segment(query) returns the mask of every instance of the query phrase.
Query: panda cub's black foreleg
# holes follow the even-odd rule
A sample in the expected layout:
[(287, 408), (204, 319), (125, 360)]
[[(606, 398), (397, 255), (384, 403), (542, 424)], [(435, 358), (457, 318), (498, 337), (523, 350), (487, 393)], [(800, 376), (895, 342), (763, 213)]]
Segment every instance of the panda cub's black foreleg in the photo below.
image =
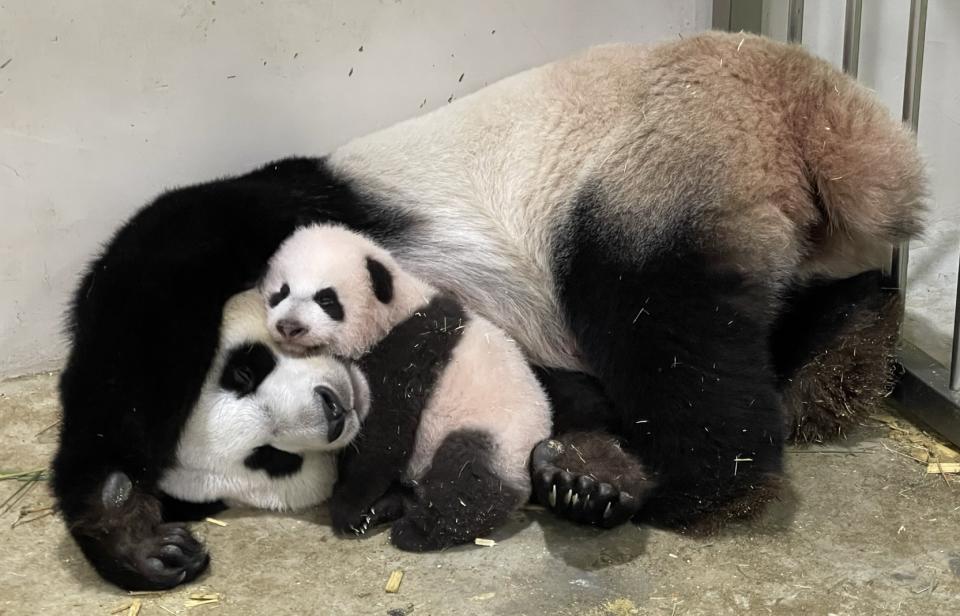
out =
[(435, 453), (430, 467), (425, 474), (413, 483), (413, 494), (406, 504), (404, 516), (393, 524), (391, 535), (394, 546), (407, 551), (422, 551), (437, 550), (472, 541), (476, 538), (485, 536), (504, 523), (511, 512), (521, 505), (527, 497), (526, 491), (510, 483), (499, 474), (493, 463), (496, 454), (495, 445), (490, 436), (480, 431), (463, 430), (449, 434)]

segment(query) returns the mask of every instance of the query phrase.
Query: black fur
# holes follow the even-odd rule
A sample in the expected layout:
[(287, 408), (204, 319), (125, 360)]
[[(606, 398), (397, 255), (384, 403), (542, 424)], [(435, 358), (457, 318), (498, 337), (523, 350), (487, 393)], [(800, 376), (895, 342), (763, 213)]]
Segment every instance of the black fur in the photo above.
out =
[(267, 346), (261, 343), (251, 343), (234, 348), (230, 350), (218, 384), (225, 390), (233, 392), (239, 397), (243, 397), (255, 392), (264, 379), (272, 372), (276, 365), (276, 358)]
[[(286, 159), (245, 175), (167, 192), (135, 215), (113, 237), (102, 255), (92, 263), (75, 294), (69, 318), (72, 347), (59, 385), (64, 412), (53, 482), (57, 503), (71, 532), (98, 571), (109, 580), (127, 588), (167, 588), (200, 574), (207, 561), (171, 561), (171, 571), (153, 569), (142, 546), (157, 545), (162, 533), (157, 484), (160, 474), (172, 463), (180, 431), (198, 395), (216, 350), (223, 305), (231, 295), (255, 285), (272, 253), (297, 226), (321, 221), (338, 222), (377, 238), (401, 236), (412, 221), (359, 198), (347, 185), (333, 177), (320, 159)], [(122, 515), (103, 511), (98, 497), (108, 475), (119, 470), (132, 480), (132, 491)]]
[(375, 297), (382, 303), (387, 304), (391, 302), (394, 294), (393, 283), (393, 278), (388, 269), (381, 262), (369, 256), (366, 260), (366, 264)]
[(801, 443), (818, 442), (837, 437), (879, 409), (894, 385), (896, 370), (895, 355), (903, 306), (899, 294), (882, 288), (882, 274), (875, 271), (842, 280), (818, 280), (793, 290), (787, 299), (787, 308), (777, 321), (772, 340), (772, 348), (791, 438)]
[(264, 470), (271, 478), (280, 478), (294, 474), (300, 471), (303, 461), (303, 456), (277, 449), (269, 445), (263, 445), (255, 449), (244, 461), (244, 465), (251, 470)]
[(503, 524), (510, 512), (522, 503), (527, 495), (504, 484), (490, 464), (497, 452), (488, 434), (479, 431), (463, 430), (449, 434), (435, 453), (431, 466), (420, 480), (412, 486), (413, 497), (407, 501), (403, 516), (392, 525), (391, 541), (398, 548), (409, 551), (437, 550), (465, 543), (486, 535)]
[(181, 500), (165, 494), (161, 495), (162, 513), (163, 520), (174, 521), (199, 521), (228, 509), (228, 507), (224, 502), (219, 500), (202, 503), (198, 503)]
[(566, 230), (565, 246), (555, 264), (560, 299), (583, 356), (620, 413), (617, 434), (624, 449), (638, 457), (655, 484), (642, 505), (641, 517), (669, 525), (688, 525), (711, 513), (723, 517), (750, 513), (757, 505), (773, 497), (773, 485), (781, 472), (784, 426), (768, 344), (776, 300), (772, 290), (750, 284), (695, 242), (696, 233), (679, 223), (674, 240), (641, 262), (620, 248), (615, 228), (595, 216), (604, 209), (598, 192), (586, 192), (580, 200)]
[(329, 317), (335, 321), (343, 321), (345, 316), (345, 312), (335, 289), (328, 287), (317, 292), (314, 296), (314, 301), (326, 312)]
[(345, 450), (339, 461), (338, 479), (329, 503), (334, 528), (341, 532), (351, 532), (361, 526), (363, 515), (382, 497), (399, 482), (412, 454), (421, 413), (431, 396), (433, 389), (447, 364), (468, 320), (461, 306), (450, 297), (439, 295), (404, 322), (398, 325), (361, 360), (360, 365), (367, 377), (371, 392), (371, 411), (353, 445)]
[(532, 366), (534, 373), (547, 395), (551, 405), (553, 428), (553, 434), (561, 434), (572, 431), (599, 429), (616, 432), (620, 427), (619, 415), (613, 403), (606, 394), (599, 380), (584, 373), (561, 369)]
[(275, 307), (281, 302), (289, 295), (290, 291), (289, 285), (287, 283), (283, 283), (279, 291), (274, 293), (270, 295), (268, 299), (268, 303), (271, 308)]

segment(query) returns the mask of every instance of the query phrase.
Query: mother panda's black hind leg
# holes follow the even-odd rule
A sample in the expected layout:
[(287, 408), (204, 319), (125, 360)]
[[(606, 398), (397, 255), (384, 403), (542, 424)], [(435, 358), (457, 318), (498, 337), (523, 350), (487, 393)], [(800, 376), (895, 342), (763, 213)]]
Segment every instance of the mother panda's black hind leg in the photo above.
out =
[(398, 548), (409, 551), (423, 551), (436, 550), (470, 542), (489, 533), (505, 523), (509, 514), (522, 504), (527, 497), (526, 490), (509, 484), (498, 472), (495, 459), (496, 449), (490, 436), (479, 431), (464, 430), (449, 434), (435, 453), (430, 468), (412, 485), (412, 495), (407, 501), (403, 517), (394, 523), (391, 532), (392, 543)]
[[(597, 205), (588, 203), (571, 220), (569, 243), (557, 264), (557, 279), (563, 306), (584, 359), (617, 409), (618, 423), (612, 430), (622, 448), (641, 464), (653, 487), (643, 497), (637, 518), (671, 526), (702, 527), (730, 518), (750, 516), (777, 496), (782, 466), (784, 420), (768, 345), (777, 300), (772, 287), (752, 281), (704, 251), (695, 233), (684, 239), (681, 231), (657, 252), (650, 251), (641, 259), (618, 247), (624, 238), (598, 231), (601, 227), (592, 218)], [(555, 438), (566, 445), (571, 436), (558, 433)]]
[(597, 379), (583, 373), (560, 369), (534, 367), (534, 371), (550, 400), (553, 418), (553, 435), (560, 435), (563, 440), (549, 439), (541, 442), (532, 452), (530, 464), (534, 498), (538, 503), (575, 522), (610, 528), (623, 524), (636, 514), (652, 484), (646, 470), (636, 457), (622, 449), (611, 432), (618, 431), (620, 422), (616, 409)]

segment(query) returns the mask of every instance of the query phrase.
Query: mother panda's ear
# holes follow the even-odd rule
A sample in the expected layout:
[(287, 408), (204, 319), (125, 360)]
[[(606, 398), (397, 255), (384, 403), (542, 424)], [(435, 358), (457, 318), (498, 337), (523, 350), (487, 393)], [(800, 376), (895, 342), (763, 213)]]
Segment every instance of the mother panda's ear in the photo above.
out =
[(394, 296), (393, 277), (389, 270), (379, 261), (371, 257), (366, 257), (366, 264), (375, 297), (382, 303), (387, 304), (391, 302)]

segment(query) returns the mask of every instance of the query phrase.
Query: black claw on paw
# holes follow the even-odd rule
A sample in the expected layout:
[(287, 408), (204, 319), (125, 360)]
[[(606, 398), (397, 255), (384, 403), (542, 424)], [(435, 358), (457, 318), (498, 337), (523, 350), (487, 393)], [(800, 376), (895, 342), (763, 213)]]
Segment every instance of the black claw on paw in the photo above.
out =
[(352, 534), (357, 537), (363, 537), (369, 529), (379, 525), (391, 522), (403, 516), (403, 500), (400, 492), (389, 492), (369, 507), (359, 507), (331, 506), (331, 513), (335, 530), (341, 534), (348, 535)]

